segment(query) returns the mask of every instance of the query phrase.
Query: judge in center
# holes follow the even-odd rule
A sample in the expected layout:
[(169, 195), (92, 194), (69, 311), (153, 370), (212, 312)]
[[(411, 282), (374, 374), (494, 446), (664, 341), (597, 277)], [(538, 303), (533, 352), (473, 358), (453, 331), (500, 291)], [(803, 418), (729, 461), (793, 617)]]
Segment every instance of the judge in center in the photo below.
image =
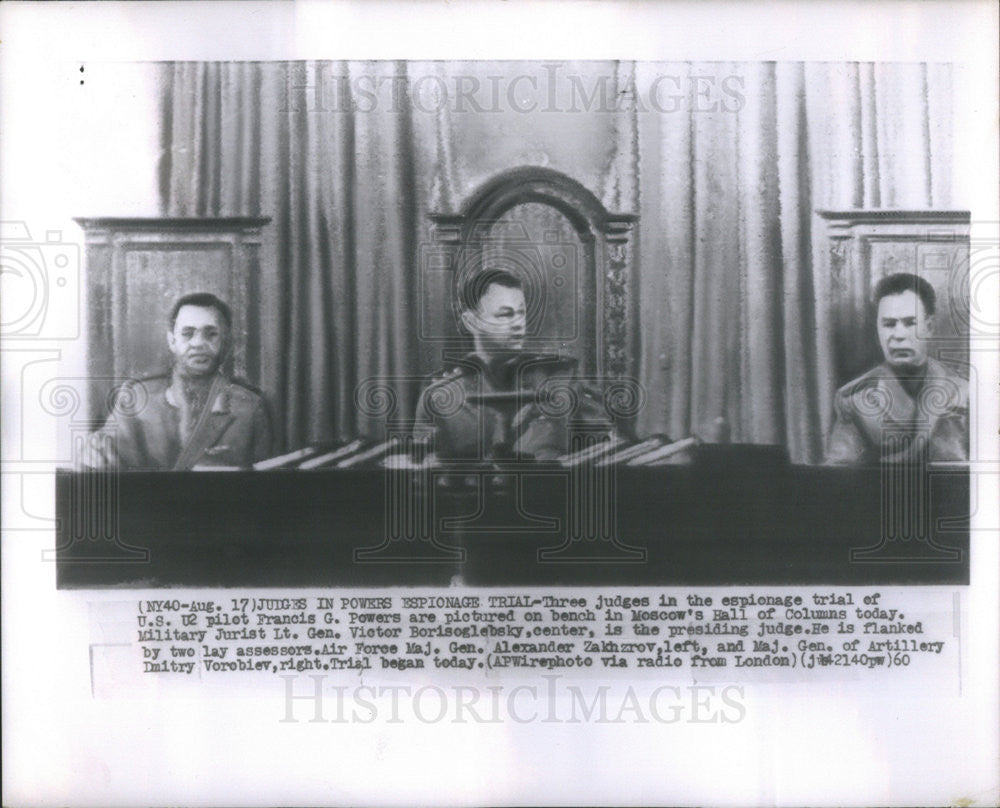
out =
[[(569, 452), (572, 423), (608, 424), (608, 419), (599, 396), (576, 378), (576, 359), (524, 351), (526, 332), (526, 299), (521, 279), (503, 269), (484, 270), (468, 278), (460, 293), (460, 320), (473, 339), (474, 350), (436, 374), (420, 396), (416, 416), (418, 437), (429, 441), (439, 459), (483, 460), (501, 457), (541, 460), (551, 460)], [(514, 405), (508, 408), (499, 403), (501, 393), (513, 394)], [(548, 405), (544, 395), (547, 390), (555, 396)], [(560, 406), (571, 401), (571, 407)]]

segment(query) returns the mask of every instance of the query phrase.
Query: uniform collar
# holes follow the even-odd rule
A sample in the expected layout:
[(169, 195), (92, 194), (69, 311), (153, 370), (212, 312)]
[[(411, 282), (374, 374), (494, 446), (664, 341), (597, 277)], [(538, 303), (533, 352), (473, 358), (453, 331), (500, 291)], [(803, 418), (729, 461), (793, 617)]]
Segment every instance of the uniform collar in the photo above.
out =
[(484, 357), (477, 352), (473, 351), (465, 355), (463, 361), (471, 364), (481, 369), (490, 369), (498, 367), (503, 364), (516, 364), (524, 354), (521, 352), (513, 353), (506, 357), (489, 360)]
[(469, 353), (462, 359), (463, 363), (474, 368), (485, 376), (493, 384), (501, 388), (508, 387), (515, 381), (518, 368), (531, 361), (537, 359), (537, 355), (521, 351), (509, 355), (488, 360), (476, 352)]
[[(228, 386), (221, 374), (217, 374), (211, 382), (212, 386), (219, 391), (216, 395), (211, 410), (212, 414), (225, 414), (229, 412), (229, 399)], [(165, 397), (168, 404), (176, 409), (180, 409), (180, 384), (178, 379), (172, 375), (171, 382), (165, 392)]]
[(880, 364), (879, 377), (882, 381), (897, 384), (900, 388), (905, 390), (907, 386), (906, 382), (910, 381), (919, 382), (915, 386), (918, 391), (926, 384), (935, 380), (949, 377), (953, 375), (946, 366), (937, 361), (932, 357), (928, 357), (922, 368), (915, 373), (909, 375), (905, 374), (899, 374), (887, 361)]
[(939, 413), (933, 412), (937, 407), (928, 407), (925, 403), (921, 403), (921, 398), (928, 385), (940, 385), (942, 381), (953, 377), (947, 367), (929, 356), (922, 373), (915, 374), (914, 378), (920, 378), (920, 385), (913, 391), (909, 390), (903, 380), (888, 363), (883, 363), (878, 378), (878, 384), (887, 397), (888, 408), (884, 415), (892, 422), (902, 423), (925, 419), (936, 420)]
[(474, 351), (467, 354), (462, 358), (461, 363), (467, 365), (472, 365), (482, 370), (495, 370), (501, 368), (514, 368), (522, 365), (544, 361), (560, 361), (560, 357), (555, 355), (543, 354), (527, 351), (513, 352), (505, 356), (488, 361), (478, 353)]

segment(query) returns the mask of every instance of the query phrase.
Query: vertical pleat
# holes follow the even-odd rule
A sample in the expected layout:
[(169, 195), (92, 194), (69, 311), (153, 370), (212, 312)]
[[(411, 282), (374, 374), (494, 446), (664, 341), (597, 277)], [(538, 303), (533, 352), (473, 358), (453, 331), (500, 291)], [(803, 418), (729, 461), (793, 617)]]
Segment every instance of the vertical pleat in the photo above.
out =
[[(330, 179), (322, 185), (321, 204), (326, 216), (328, 231), (328, 259), (326, 313), (331, 344), (337, 347), (330, 357), (331, 377), (325, 380), (327, 392), (326, 406), (332, 408), (330, 420), (334, 430), (333, 438), (343, 440), (355, 434), (353, 397), (355, 359), (357, 350), (355, 338), (357, 314), (354, 302), (355, 273), (354, 202), (355, 173), (354, 168), (354, 126), (353, 113), (343, 102), (342, 94), (347, 72), (346, 63), (325, 64), (322, 76), (324, 106), (320, 121), (323, 132), (322, 139), (326, 146), (322, 157), (332, 166), (340, 166), (338, 171), (328, 170), (324, 172)], [(320, 417), (317, 428), (323, 425)]]
[[(249, 139), (253, 146), (242, 165), (251, 178), (247, 182), (257, 189), (257, 201), (253, 207), (238, 211), (272, 217), (271, 223), (263, 229), (258, 284), (258, 310), (261, 327), (260, 385), (267, 395), (273, 408), (281, 448), (295, 444), (291, 439), (294, 427), (285, 411), (285, 391), (288, 385), (287, 338), (287, 323), (290, 317), (287, 307), (278, 302), (286, 299), (288, 280), (288, 225), (287, 220), (288, 178), (285, 151), (284, 116), (289, 106), (286, 65), (282, 63), (253, 65), (254, 90), (253, 116), (249, 119), (254, 133)], [(261, 115), (261, 109), (271, 110), (268, 116)]]
[(781, 159), (778, 164), (780, 195), (781, 258), (780, 303), (776, 308), (777, 318), (781, 320), (783, 383), (783, 391), (787, 421), (784, 425), (785, 441), (793, 457), (813, 460), (818, 459), (820, 444), (816, 411), (816, 354), (814, 346), (811, 246), (812, 195), (809, 140), (810, 121), (806, 117), (805, 65), (799, 64), (782, 64), (777, 70), (777, 149)]
[(737, 192), (737, 116), (703, 97), (709, 78), (719, 78), (719, 70), (712, 68), (694, 73), (699, 78), (691, 83), (690, 117), (693, 128), (692, 147), (694, 231), (693, 267), (692, 380), (689, 421), (695, 430), (710, 419), (725, 418), (734, 430), (734, 438), (739, 439), (740, 421), (736, 380), (739, 376), (739, 293), (738, 257), (740, 252), (738, 237), (739, 200)]
[(757, 91), (747, 96), (746, 104), (739, 113), (740, 131), (739, 149), (740, 157), (741, 244), (742, 250), (740, 313), (744, 328), (742, 356), (741, 389), (744, 400), (741, 427), (746, 440), (762, 443), (783, 443), (784, 399), (782, 363), (773, 361), (780, 354), (783, 321), (778, 315), (782, 293), (782, 269), (781, 210), (779, 201), (778, 142), (775, 96), (776, 88), (775, 64), (763, 63), (747, 69), (747, 80)]
[[(859, 64), (833, 65), (814, 63), (805, 65), (805, 118), (808, 129), (807, 146), (812, 179), (812, 209), (856, 209), (863, 205), (866, 191), (862, 131), (863, 112), (860, 88), (861, 73)], [(822, 448), (830, 428), (834, 393), (839, 383), (834, 371), (837, 355), (834, 323), (838, 320), (834, 308), (849, 302), (841, 288), (835, 286), (829, 270), (829, 245), (814, 215), (809, 220), (813, 235), (807, 252), (800, 256), (801, 265), (803, 305), (810, 307), (802, 312), (800, 326), (804, 345), (811, 345), (811, 365), (804, 373), (810, 386), (789, 403), (791, 425), (796, 422), (795, 412), (808, 412), (811, 453), (792, 455), (805, 463), (822, 460)], [(823, 164), (827, 166), (825, 172), (816, 167)], [(858, 301), (852, 298), (849, 305), (856, 306)], [(826, 87), (828, 94), (818, 89)]]
[(169, 206), (175, 201), (171, 185), (174, 172), (174, 153), (177, 143), (174, 130), (175, 104), (175, 97), (179, 89), (179, 83), (176, 76), (177, 66), (169, 63), (157, 63), (157, 81), (159, 116), (159, 149), (157, 174), (159, 197), (158, 203), (160, 215), (170, 216)]
[(952, 66), (948, 64), (929, 64), (924, 66), (926, 71), (925, 80), (927, 100), (927, 134), (929, 146), (930, 206), (941, 210), (952, 207), (952, 171), (951, 156), (953, 152), (953, 125), (954, 119), (952, 89)]
[(876, 89), (875, 66), (871, 64), (861, 64), (859, 76), (859, 88), (861, 119), (861, 146), (863, 157), (863, 176), (865, 185), (863, 207), (871, 209), (882, 207), (882, 176), (876, 110)]

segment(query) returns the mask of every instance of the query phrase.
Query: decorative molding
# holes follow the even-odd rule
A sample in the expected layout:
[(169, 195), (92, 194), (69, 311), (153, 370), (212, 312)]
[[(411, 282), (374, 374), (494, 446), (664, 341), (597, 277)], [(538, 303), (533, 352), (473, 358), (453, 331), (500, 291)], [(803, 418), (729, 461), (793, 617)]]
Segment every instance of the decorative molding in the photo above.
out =
[(155, 230), (164, 231), (241, 231), (248, 235), (259, 234), (260, 229), (271, 222), (271, 217), (74, 217), (74, 221), (89, 235), (101, 236), (98, 231), (126, 232)]
[(831, 235), (830, 251), (831, 267), (831, 275), (835, 282), (839, 283), (842, 277), (846, 258), (849, 251), (849, 233), (845, 236), (841, 236), (835, 237)]
[(970, 224), (972, 214), (968, 211), (946, 210), (867, 209), (843, 210), (826, 210), (816, 209), (816, 214), (829, 222), (832, 227), (835, 223), (845, 227), (867, 224), (878, 224), (882, 225), (895, 223), (904, 224), (928, 223), (949, 225)]
[(432, 223), (431, 235), (436, 243), (461, 245), (464, 217), (460, 215), (448, 214), (437, 214), (431, 213), (429, 217)]
[(636, 214), (610, 213), (592, 192), (572, 178), (548, 168), (527, 166), (501, 173), (487, 182), (471, 195), (458, 215), (442, 212), (429, 214), (432, 240), (452, 255), (441, 264), (457, 271), (462, 266), (461, 255), (467, 251), (471, 253), (483, 242), (482, 228), (484, 224), (497, 221), (511, 208), (524, 203), (539, 203), (554, 207), (570, 221), (584, 245), (593, 251), (595, 278), (597, 321), (594, 325), (598, 370), (606, 376), (617, 378), (634, 375), (637, 340), (637, 304), (633, 290), (637, 275), (635, 243), (639, 218)]

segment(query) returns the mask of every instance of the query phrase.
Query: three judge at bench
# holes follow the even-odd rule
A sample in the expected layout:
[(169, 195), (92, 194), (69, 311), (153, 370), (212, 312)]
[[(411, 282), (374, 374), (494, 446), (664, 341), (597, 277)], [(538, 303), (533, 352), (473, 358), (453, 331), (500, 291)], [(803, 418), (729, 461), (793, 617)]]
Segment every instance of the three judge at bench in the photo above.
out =
[[(570, 451), (571, 421), (609, 424), (599, 392), (579, 381), (574, 359), (524, 351), (526, 308), (523, 287), (516, 276), (501, 270), (487, 270), (469, 279), (460, 293), (461, 321), (473, 339), (475, 350), (442, 370), (421, 393), (417, 409), (417, 439), (429, 442), (440, 459), (482, 459), (502, 455), (524, 459), (551, 460)], [(225, 303), (212, 295), (201, 293), (182, 297), (172, 309), (166, 340), (174, 360), (170, 374), (129, 383), (104, 427), (92, 435), (82, 465), (96, 468), (182, 470), (200, 467), (248, 467), (272, 454), (270, 423), (264, 399), (246, 383), (227, 378), (220, 369), (231, 342), (231, 315)], [(828, 442), (827, 463), (858, 464), (915, 460), (967, 461), (969, 432), (968, 383), (956, 370), (928, 356), (927, 341), (934, 333), (935, 296), (932, 287), (918, 276), (900, 273), (885, 277), (876, 287), (877, 331), (885, 362), (839, 389), (834, 401), (834, 423)], [(546, 406), (544, 396), (522, 401), (508, 411), (490, 403), (490, 397), (555, 387), (570, 395), (575, 405), (571, 414)]]

